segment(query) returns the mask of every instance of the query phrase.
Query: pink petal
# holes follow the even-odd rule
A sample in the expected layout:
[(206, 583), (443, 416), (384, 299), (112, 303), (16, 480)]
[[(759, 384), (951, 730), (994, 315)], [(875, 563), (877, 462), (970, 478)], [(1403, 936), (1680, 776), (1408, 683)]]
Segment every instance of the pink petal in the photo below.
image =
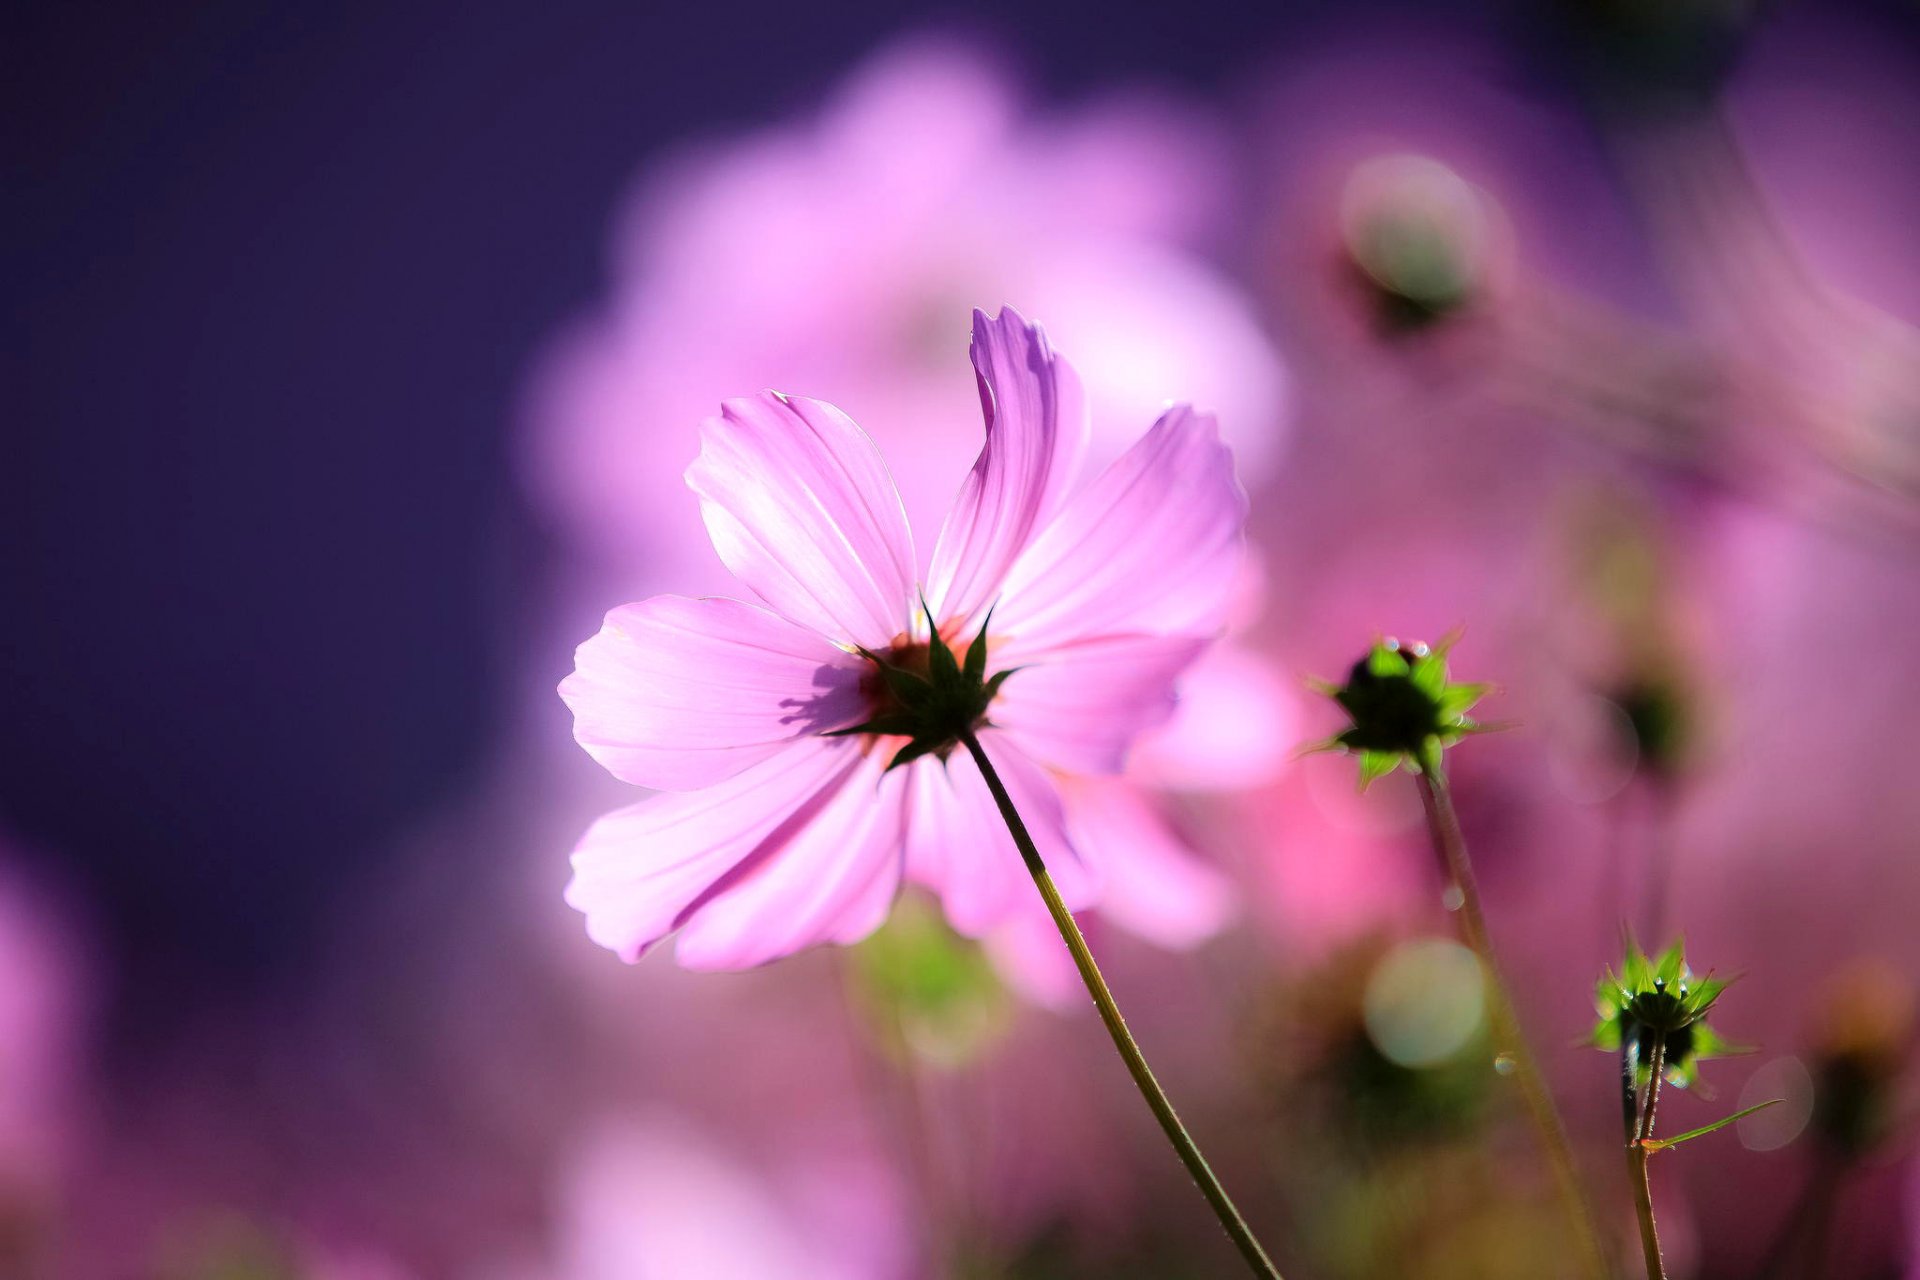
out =
[(1024, 1000), (1057, 1013), (1068, 1014), (1092, 1010), (1090, 998), (1070, 953), (1052, 919), (1037, 899), (1031, 911), (1022, 911), (981, 940), (983, 948), (1001, 980)]
[[(1038, 893), (983, 778), (968, 752), (959, 748), (943, 763), (931, 755), (912, 764), (907, 827), (907, 872), (910, 879), (939, 893), (948, 921), (962, 934), (978, 938), (1038, 901)], [(1059, 796), (1050, 778), (997, 731), (981, 732), (980, 739), (1064, 899), (1075, 910), (1088, 905), (1097, 894), (1097, 882), (1068, 841)]]
[(1225, 876), (1195, 856), (1159, 815), (1146, 793), (1126, 780), (1081, 778), (1062, 785), (1069, 830), (1076, 845), (1102, 873), (1101, 915), (1133, 933), (1169, 949), (1187, 949), (1218, 932), (1234, 914), (1233, 890)]
[(906, 519), (897, 491), (872, 440), (842, 412), (823, 402), (771, 393), (725, 402), (720, 416), (703, 422), (701, 454), (687, 472), (688, 485), (698, 494), (712, 542), (729, 569), (779, 613), (834, 640), (879, 650), (907, 628), (915, 603), (915, 559)]
[(679, 935), (675, 955), (682, 967), (699, 970), (734, 970), (763, 964), (822, 942), (854, 943), (883, 923), (900, 885), (903, 854), (905, 771), (884, 775), (885, 754), (861, 749), (858, 762), (804, 822), (770, 840), (731, 873), (720, 889), (696, 907)]
[(716, 785), (697, 791), (657, 796), (605, 816), (593, 824), (572, 854), (574, 875), (566, 890), (566, 902), (586, 914), (588, 936), (631, 962), (684, 921), (691, 909), (735, 868), (766, 847), (777, 848), (832, 800), (864, 757), (851, 739), (810, 738)]
[[(1179, 677), (1177, 710), (1164, 726), (1142, 738), (1129, 760), (1132, 770), (1158, 787), (1192, 790), (1244, 790), (1266, 784), (1283, 772), (1307, 734), (1300, 724), (1300, 696), (1265, 658), (1231, 642), (1214, 645)], [(1008, 681), (1004, 692), (1011, 693), (1017, 676)]]
[(1104, 637), (1056, 647), (1024, 661), (1007, 680), (989, 710), (993, 724), (1017, 740), (1022, 751), (1051, 768), (1073, 773), (1118, 773), (1124, 766), (1128, 749), (1137, 735), (1166, 722), (1175, 709), (1175, 679), (1209, 645), (1207, 639), (1182, 636), (1125, 635)]
[(995, 631), (1021, 652), (1081, 637), (1128, 632), (1210, 634), (1222, 627), (1234, 593), (1247, 500), (1234, 478), (1231, 454), (1219, 441), (1213, 418), (1178, 405), (1162, 416), (1152, 430), (1090, 485), (1078, 493), (1012, 569), (994, 623)]
[(712, 785), (785, 749), (794, 739), (857, 722), (865, 707), (858, 688), (864, 662), (818, 635), (756, 605), (730, 600), (661, 596), (611, 610), (600, 632), (577, 648), (575, 671), (560, 685), (560, 694), (575, 714), (575, 738), (597, 760), (623, 781), (657, 789), (688, 790)]
[(975, 310), (971, 357), (977, 374), (987, 439), (942, 529), (929, 573), (929, 598), (939, 619), (967, 622), (993, 601), (1014, 561), (1057, 511), (1085, 446), (1089, 424), (1080, 382), (1070, 367), (1053, 353), (1042, 330), (1008, 307), (994, 318)]

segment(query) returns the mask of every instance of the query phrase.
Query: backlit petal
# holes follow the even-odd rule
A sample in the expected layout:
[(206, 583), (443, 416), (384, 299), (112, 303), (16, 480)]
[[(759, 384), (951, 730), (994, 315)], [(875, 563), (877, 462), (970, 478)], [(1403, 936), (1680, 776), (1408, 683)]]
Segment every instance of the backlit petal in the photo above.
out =
[(796, 738), (858, 722), (864, 707), (858, 688), (864, 660), (763, 608), (734, 600), (662, 596), (611, 610), (600, 632), (577, 649), (575, 671), (560, 685), (560, 694), (574, 712), (576, 740), (621, 780), (656, 789), (688, 790), (711, 785), (779, 752)]
[(1010, 571), (993, 629), (1022, 651), (1079, 638), (1120, 633), (1213, 634), (1222, 627), (1232, 600), (1247, 502), (1234, 477), (1231, 454), (1219, 440), (1213, 419), (1182, 405), (1169, 410), (1138, 443), (1074, 498)]
[(897, 491), (872, 440), (831, 404), (770, 393), (724, 403), (721, 415), (702, 424), (702, 451), (686, 476), (698, 497), (716, 550), (733, 573), (779, 613), (834, 640), (879, 650), (907, 627), (915, 602), (915, 559), (905, 516)]
[(1074, 773), (1103, 774), (1120, 772), (1134, 737), (1167, 721), (1175, 706), (1175, 679), (1208, 646), (1206, 639), (1183, 636), (1108, 636), (1053, 648), (1031, 658), (1010, 675), (989, 710), (994, 725), (1016, 740), (1025, 753), (1051, 768)]
[[(1038, 900), (1038, 893), (985, 781), (965, 748), (955, 750), (944, 763), (930, 755), (910, 766), (912, 784), (908, 800), (907, 873), (910, 879), (939, 893), (948, 921), (962, 934), (978, 938)], [(1089, 905), (1097, 894), (1098, 883), (1067, 840), (1060, 799), (1051, 779), (997, 731), (981, 732), (981, 741), (1030, 832), (1043, 861), (1070, 909)]]
[(720, 888), (693, 911), (678, 938), (674, 954), (683, 967), (700, 970), (741, 969), (763, 964), (821, 942), (854, 943), (882, 924), (900, 884), (903, 855), (903, 802), (907, 781), (903, 770), (883, 775), (884, 753), (866, 750), (844, 780), (803, 824), (768, 842), (735, 868)]
[(1147, 795), (1129, 780), (1080, 778), (1061, 784), (1068, 826), (1077, 848), (1102, 871), (1101, 915), (1129, 931), (1165, 948), (1188, 948), (1219, 931), (1233, 914), (1233, 894), (1227, 878), (1195, 855), (1156, 810)]
[(994, 318), (975, 310), (971, 355), (979, 384), (987, 440), (940, 533), (929, 576), (929, 598), (940, 620), (967, 624), (992, 603), (1014, 561), (1059, 509), (1086, 442), (1088, 421), (1084, 396), (1075, 372), (1052, 351), (1043, 332), (1009, 307)]
[(586, 915), (588, 936), (632, 962), (683, 922), (687, 914), (733, 870), (765, 847), (784, 843), (829, 804), (863, 758), (852, 740), (810, 738), (718, 784), (696, 791), (656, 796), (603, 817), (589, 829), (573, 853), (573, 873), (565, 900)]

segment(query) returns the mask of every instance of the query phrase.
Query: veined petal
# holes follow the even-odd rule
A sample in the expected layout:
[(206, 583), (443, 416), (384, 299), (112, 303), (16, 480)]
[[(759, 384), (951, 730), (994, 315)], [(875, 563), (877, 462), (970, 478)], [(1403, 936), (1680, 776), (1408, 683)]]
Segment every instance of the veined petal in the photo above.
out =
[(1191, 636), (1123, 635), (1101, 637), (1051, 648), (1024, 660), (1008, 660), (1018, 668), (1009, 676), (990, 709), (993, 724), (1017, 742), (1022, 751), (1050, 768), (1078, 774), (1117, 774), (1124, 766), (1128, 750), (1137, 736), (1166, 722), (1175, 708), (1175, 678), (1207, 648), (1208, 640)]
[(683, 922), (691, 909), (735, 868), (767, 846), (779, 846), (829, 804), (863, 757), (850, 739), (810, 738), (716, 785), (697, 791), (657, 796), (605, 816), (592, 825), (574, 851), (566, 902), (586, 914), (588, 936), (631, 962)]
[(863, 662), (815, 633), (758, 606), (728, 599), (661, 596), (611, 610), (600, 632), (577, 648), (575, 670), (560, 686), (560, 694), (575, 714), (575, 739), (616, 777), (637, 785), (666, 790), (689, 790), (714, 784), (781, 751), (796, 738), (856, 723), (864, 706), (858, 690)]
[(885, 754), (864, 750), (854, 768), (803, 824), (768, 841), (738, 866), (690, 913), (674, 950), (681, 966), (697, 970), (732, 970), (757, 966), (823, 942), (854, 943), (882, 924), (900, 885), (903, 858), (905, 771), (884, 774)]
[(702, 452), (687, 472), (687, 482), (698, 496), (714, 547), (732, 572), (779, 613), (838, 642), (882, 649), (908, 626), (915, 603), (915, 560), (904, 509), (874, 442), (850, 419), (827, 403), (771, 393), (725, 402), (720, 416), (702, 423)]
[[(907, 824), (907, 877), (939, 893), (948, 922), (962, 934), (978, 938), (1013, 917), (1039, 895), (985, 781), (968, 752), (958, 748), (943, 762), (931, 756), (912, 763)], [(1035, 845), (1069, 908), (1077, 910), (1090, 904), (1097, 894), (1098, 882), (1067, 838), (1059, 795), (1048, 775), (995, 730), (980, 732), (979, 739), (1035, 841)]]
[(1169, 410), (1140, 441), (1073, 499), (1010, 570), (994, 620), (995, 631), (1021, 652), (1083, 637), (1120, 633), (1211, 634), (1221, 629), (1233, 598), (1247, 499), (1234, 478), (1231, 454), (1219, 440), (1214, 420), (1183, 405)]
[(1150, 799), (1132, 781), (1113, 778), (1076, 778), (1061, 784), (1068, 828), (1076, 845), (1102, 872), (1101, 914), (1132, 933), (1169, 949), (1188, 949), (1221, 929), (1234, 913), (1233, 893), (1227, 878), (1194, 855), (1156, 811)]
[(966, 625), (991, 604), (1015, 559), (1057, 512), (1083, 452), (1089, 428), (1085, 399), (1077, 375), (1052, 350), (1043, 331), (1007, 307), (996, 318), (974, 311), (971, 357), (978, 377), (987, 440), (940, 532), (928, 578), (929, 597), (938, 618)]

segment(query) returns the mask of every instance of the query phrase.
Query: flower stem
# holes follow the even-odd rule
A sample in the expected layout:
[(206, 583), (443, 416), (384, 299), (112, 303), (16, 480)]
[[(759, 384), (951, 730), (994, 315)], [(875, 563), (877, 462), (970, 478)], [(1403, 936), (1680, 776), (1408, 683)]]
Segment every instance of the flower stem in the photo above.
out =
[(1628, 1157), (1647, 1273), (1649, 1280), (1666, 1280), (1660, 1245), (1656, 1228), (1648, 1172), (1648, 1162), (1651, 1152), (1643, 1142), (1637, 1140), (1628, 1145)]
[(1129, 1030), (1075, 920), (1063, 902), (1026, 827), (989, 758), (972, 732), (961, 737), (987, 783), (1026, 865), (1131, 1076), (1168, 1139), (1254, 1275), (1273, 1280), (1282, 1278), (1182, 1123)]
[(1527, 1108), (1552, 1167), (1560, 1194), (1573, 1225), (1587, 1273), (1596, 1280), (1607, 1280), (1610, 1269), (1582, 1187), (1566, 1132), (1544, 1077), (1521, 1030), (1510, 989), (1495, 954), (1475, 876), (1450, 795), (1437, 747), (1430, 746), (1422, 755), (1416, 777), (1433, 843), (1448, 882), (1460, 892), (1459, 914), (1464, 937), (1488, 973), (1491, 1011), (1496, 1042), (1512, 1063)]
[(1627, 1151), (1648, 1280), (1667, 1280), (1655, 1221), (1648, 1170), (1648, 1161), (1652, 1153), (1648, 1145), (1654, 1127), (1661, 1077), (1665, 1067), (1664, 1052), (1664, 1035), (1656, 1035), (1649, 1062), (1650, 1075), (1636, 1129)]

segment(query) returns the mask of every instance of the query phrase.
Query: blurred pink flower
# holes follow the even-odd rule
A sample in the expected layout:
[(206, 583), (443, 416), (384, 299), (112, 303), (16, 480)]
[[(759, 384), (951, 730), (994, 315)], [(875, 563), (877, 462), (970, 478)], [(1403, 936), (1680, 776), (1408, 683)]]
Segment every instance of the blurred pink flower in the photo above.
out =
[(812, 1150), (767, 1153), (763, 1143), (748, 1162), (713, 1135), (669, 1112), (640, 1119), (597, 1126), (595, 1135), (570, 1161), (560, 1188), (553, 1280), (760, 1280), (764, 1277), (809, 1277), (821, 1280), (902, 1280), (911, 1273), (912, 1240), (901, 1224), (908, 1215), (898, 1187), (886, 1169), (851, 1152)]
[(681, 532), (691, 511), (677, 471), (716, 387), (809, 386), (875, 432), (914, 525), (939, 519), (975, 446), (962, 373), (948, 357), (951, 320), (973, 305), (1002, 300), (1048, 318), (1050, 334), (1076, 357), (1093, 413), (1092, 465), (1104, 465), (1174, 397), (1207, 404), (1218, 414), (1245, 483), (1259, 483), (1277, 455), (1282, 429), (1283, 373), (1243, 294), (1193, 252), (1219, 224), (1228, 169), (1206, 123), (1168, 102), (1138, 94), (1058, 117), (1029, 116), (992, 62), (964, 46), (921, 39), (891, 48), (854, 73), (820, 113), (653, 167), (617, 231), (608, 300), (557, 343), (530, 386), (523, 464), (534, 496), (573, 554), (630, 591), (702, 591), (718, 565)]
[[(750, 967), (823, 941), (856, 942), (883, 921), (904, 875), (937, 891), (955, 928), (976, 937), (1015, 916), (1030, 901), (1019, 859), (969, 754), (890, 771), (891, 745), (878, 735), (830, 736), (875, 714), (873, 653), (904, 665), (928, 643), (916, 610), (916, 560), (905, 514), (872, 441), (831, 405), (772, 394), (730, 402), (705, 425), (702, 454), (688, 473), (722, 558), (773, 610), (729, 600), (659, 597), (613, 611), (562, 687), (582, 745), (625, 782), (680, 792), (615, 812), (593, 825), (576, 851), (569, 901), (587, 914), (590, 936), (631, 960), (676, 928), (680, 963), (697, 969)], [(1074, 487), (1088, 425), (1077, 378), (1037, 330), (1009, 309), (993, 320), (976, 311), (973, 349), (987, 440), (938, 540), (927, 575), (927, 625), (962, 646), (992, 609), (991, 670), (1012, 674), (977, 736), (1031, 827), (1068, 903), (1083, 908), (1097, 897), (1098, 870), (1074, 844), (1052, 772), (1077, 775), (1117, 773), (1133, 738), (1171, 713), (1173, 681), (1225, 622), (1237, 571), (1246, 502), (1210, 418), (1178, 405), (1091, 484)]]

